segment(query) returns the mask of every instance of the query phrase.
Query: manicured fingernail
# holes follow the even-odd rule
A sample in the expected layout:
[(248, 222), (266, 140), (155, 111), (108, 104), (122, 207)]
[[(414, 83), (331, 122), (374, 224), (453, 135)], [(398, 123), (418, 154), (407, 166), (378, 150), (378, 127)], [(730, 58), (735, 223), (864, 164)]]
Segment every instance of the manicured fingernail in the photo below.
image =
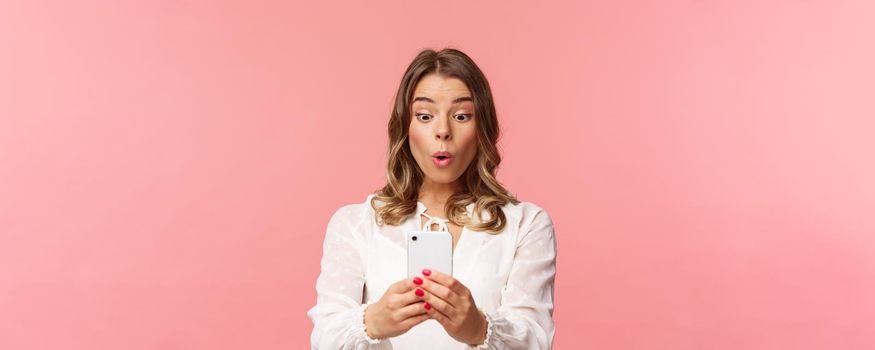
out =
[(417, 288), (415, 292), (416, 295), (422, 297), (424, 294), (423, 290), (422, 290), (418, 288)]
[(431, 306), (430, 304), (426, 302), (425, 304), (424, 302), (424, 307), (427, 311), (428, 310), (432, 307)]
[(423, 269), (422, 272), (422, 274), (426, 276), (430, 276), (431, 272), (431, 270), (429, 269)]
[(422, 279), (418, 277), (414, 277), (413, 282), (414, 283), (418, 285), (421, 285), (423, 283)]

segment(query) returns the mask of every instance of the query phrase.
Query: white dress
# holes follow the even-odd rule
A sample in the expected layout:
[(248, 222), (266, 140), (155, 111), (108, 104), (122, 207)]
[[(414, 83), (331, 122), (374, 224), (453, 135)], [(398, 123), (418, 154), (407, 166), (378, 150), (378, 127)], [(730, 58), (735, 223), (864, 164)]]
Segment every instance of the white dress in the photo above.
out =
[[(370, 194), (364, 202), (342, 206), (332, 216), (327, 226), (320, 272), (316, 283), (317, 303), (306, 313), (314, 325), (311, 335), (311, 349), (471, 349), (475, 348), (452, 339), (435, 319), (426, 320), (402, 335), (381, 340), (369, 339), (364, 331), (363, 310), (370, 304), (379, 300), (390, 285), (406, 277), (406, 232), (422, 229), (420, 215), (425, 215), (426, 206), (418, 201), (416, 216), (412, 215), (399, 225), (377, 226), (370, 201), (374, 194)], [(477, 306), (488, 319), (487, 340), (477, 348), (500, 349), (551, 349), (554, 333), (553, 308), (556, 248), (552, 220), (545, 210), (532, 203), (522, 202), (516, 205), (509, 203), (502, 208), (507, 219), (505, 230), (496, 235), (463, 229), (453, 253), (453, 276), (470, 290)], [(468, 217), (472, 217), (473, 203), (467, 206)], [(483, 212), (483, 220), (488, 220), (490, 214)]]

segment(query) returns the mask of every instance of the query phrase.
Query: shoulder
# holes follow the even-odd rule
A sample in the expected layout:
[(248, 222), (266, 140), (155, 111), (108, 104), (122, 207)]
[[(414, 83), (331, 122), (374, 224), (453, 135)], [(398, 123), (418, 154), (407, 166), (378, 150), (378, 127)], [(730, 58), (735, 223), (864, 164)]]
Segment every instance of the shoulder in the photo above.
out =
[[(517, 203), (508, 202), (501, 206), (500, 208), (507, 221), (507, 225), (504, 231), (520, 231), (525, 229), (537, 221), (548, 221), (552, 222), (546, 210), (541, 206), (529, 201), (524, 201), (517, 199)], [(485, 211), (478, 213), (474, 213), (475, 203), (470, 203), (467, 208), (469, 216), (476, 220), (490, 220), (491, 216), (489, 212)], [(508, 194), (512, 195), (514, 194), (508, 191)]]
[(506, 216), (511, 216), (515, 219), (518, 220), (521, 225), (529, 224), (534, 220), (550, 220), (550, 217), (545, 208), (535, 203), (527, 201), (520, 201), (516, 204), (508, 203), (501, 207)]
[(508, 221), (508, 225), (514, 228), (517, 233), (517, 242), (524, 240), (530, 235), (553, 236), (554, 231), (552, 218), (545, 208), (535, 203), (527, 201), (521, 201), (516, 204), (508, 203), (502, 208)]
[(363, 202), (345, 204), (339, 207), (332, 215), (329, 221), (330, 224), (334, 224), (359, 225), (365, 223), (374, 218), (374, 210), (371, 205), (371, 198), (375, 196), (374, 194), (369, 194)]

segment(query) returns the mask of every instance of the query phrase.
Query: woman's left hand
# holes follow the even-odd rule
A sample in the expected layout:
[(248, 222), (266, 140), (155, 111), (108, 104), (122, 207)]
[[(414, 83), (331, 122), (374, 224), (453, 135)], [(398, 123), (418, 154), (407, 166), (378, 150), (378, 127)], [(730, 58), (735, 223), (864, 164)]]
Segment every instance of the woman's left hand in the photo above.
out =
[(472, 345), (480, 344), (485, 340), (487, 323), (485, 316), (478, 310), (469, 289), (457, 280), (450, 276), (440, 272), (426, 269), (422, 271), (424, 278), (414, 278), (414, 283), (419, 285), (424, 292), (413, 291), (425, 301), (425, 307), (430, 318), (434, 319), (442, 325), (450, 336), (460, 342)]

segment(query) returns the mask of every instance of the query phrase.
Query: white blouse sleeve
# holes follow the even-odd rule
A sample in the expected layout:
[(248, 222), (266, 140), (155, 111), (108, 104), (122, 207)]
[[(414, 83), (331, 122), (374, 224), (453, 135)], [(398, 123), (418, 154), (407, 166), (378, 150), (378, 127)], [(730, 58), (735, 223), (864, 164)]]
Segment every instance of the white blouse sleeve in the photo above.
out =
[(370, 304), (363, 304), (363, 289), (365, 281), (361, 248), (364, 242), (360, 231), (363, 215), (357, 212), (353, 206), (344, 206), (337, 210), (329, 220), (323, 245), (323, 254), (321, 260), (321, 271), (316, 281), (317, 303), (306, 313), (314, 325), (311, 335), (311, 348), (325, 350), (379, 350), (392, 349), (391, 343), (387, 340), (370, 339), (366, 334), (363, 320), (365, 308)]
[(545, 210), (538, 208), (529, 224), (521, 228), (519, 241), (507, 283), (501, 294), (501, 304), (494, 312), (484, 312), (488, 322), (487, 339), (477, 348), (498, 349), (551, 349), (554, 335), (553, 307), (555, 271), (556, 245), (552, 220)]

